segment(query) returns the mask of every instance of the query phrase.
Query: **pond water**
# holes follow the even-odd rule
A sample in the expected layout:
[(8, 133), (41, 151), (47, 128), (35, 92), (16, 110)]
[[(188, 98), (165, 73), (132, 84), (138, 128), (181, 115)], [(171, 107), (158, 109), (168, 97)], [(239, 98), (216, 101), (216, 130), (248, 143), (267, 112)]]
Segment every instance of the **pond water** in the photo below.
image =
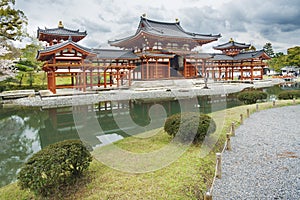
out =
[[(23, 163), (34, 153), (50, 144), (69, 139), (81, 139), (88, 143), (93, 147), (104, 145), (121, 139), (125, 137), (163, 126), (164, 120), (168, 116), (182, 111), (184, 107), (189, 107), (196, 111), (207, 113), (240, 105), (242, 104), (236, 98), (236, 94), (228, 95), (206, 96), (193, 99), (148, 102), (134, 101), (106, 102), (101, 102), (97, 104), (72, 107), (44, 109), (39, 107), (31, 108), (20, 107), (0, 108), (0, 138), (1, 142), (0, 157), (0, 187), (15, 181), (17, 173)], [(276, 94), (283, 88), (277, 87), (265, 89), (271, 96)]]

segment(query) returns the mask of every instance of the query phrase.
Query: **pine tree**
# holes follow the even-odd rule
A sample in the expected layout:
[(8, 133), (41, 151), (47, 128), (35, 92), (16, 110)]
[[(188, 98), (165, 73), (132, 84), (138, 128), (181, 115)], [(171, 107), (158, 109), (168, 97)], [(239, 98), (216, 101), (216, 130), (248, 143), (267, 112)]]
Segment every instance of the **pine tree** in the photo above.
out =
[(263, 47), (263, 49), (269, 56), (273, 58), (275, 55), (273, 48), (271, 43), (266, 43)]
[(0, 5), (0, 37), (4, 40), (19, 40), (24, 36), (27, 34), (24, 32), (24, 28), (27, 24), (27, 19), (25, 15), (22, 10), (17, 10), (13, 7), (15, 4), (15, 0), (1, 0)]

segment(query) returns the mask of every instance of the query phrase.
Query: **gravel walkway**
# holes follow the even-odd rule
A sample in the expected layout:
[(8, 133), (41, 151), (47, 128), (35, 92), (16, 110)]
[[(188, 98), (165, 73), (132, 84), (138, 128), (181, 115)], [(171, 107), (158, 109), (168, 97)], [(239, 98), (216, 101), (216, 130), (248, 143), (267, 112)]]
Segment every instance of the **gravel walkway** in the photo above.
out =
[(255, 113), (245, 120), (244, 125), (240, 126), (236, 131), (236, 136), (231, 138), (232, 151), (225, 151), (222, 156), (222, 179), (216, 179), (212, 195), (214, 200), (226, 200), (235, 199), (239, 200), (246, 199), (260, 199), (258, 200), (273, 199), (296, 200), (300, 199), (300, 105), (271, 109)]

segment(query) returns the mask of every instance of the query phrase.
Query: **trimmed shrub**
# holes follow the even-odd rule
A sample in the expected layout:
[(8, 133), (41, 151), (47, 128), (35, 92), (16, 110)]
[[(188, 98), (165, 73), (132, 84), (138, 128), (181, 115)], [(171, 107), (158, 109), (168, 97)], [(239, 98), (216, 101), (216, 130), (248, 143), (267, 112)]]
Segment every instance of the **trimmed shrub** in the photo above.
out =
[(267, 99), (267, 93), (261, 91), (255, 90), (252, 90), (248, 91), (244, 91), (238, 94), (237, 97), (237, 98), (245, 104), (253, 104), (257, 102), (257, 100), (262, 100)]
[(296, 98), (296, 100), (299, 96), (300, 98), (300, 90), (285, 90), (287, 91), (283, 91), (278, 94), (278, 98), (281, 99), (286, 100)]
[(216, 128), (216, 125), (213, 119), (209, 116), (204, 114), (200, 114), (195, 112), (189, 112), (185, 113), (181, 113), (173, 115), (167, 118), (164, 125), (164, 130), (170, 135), (174, 137), (177, 136), (179, 142), (186, 142), (193, 141), (193, 143), (199, 143), (203, 141), (206, 135), (215, 132)]
[(80, 140), (65, 140), (67, 141), (60, 142), (50, 145), (38, 152), (33, 155), (25, 164), (21, 169), (18, 175), (19, 184), (22, 189), (29, 189), (37, 195), (46, 196), (50, 196), (54, 194), (59, 193), (60, 189), (72, 184), (82, 175), (83, 171), (87, 169), (89, 165), (92, 160), (91, 154)]

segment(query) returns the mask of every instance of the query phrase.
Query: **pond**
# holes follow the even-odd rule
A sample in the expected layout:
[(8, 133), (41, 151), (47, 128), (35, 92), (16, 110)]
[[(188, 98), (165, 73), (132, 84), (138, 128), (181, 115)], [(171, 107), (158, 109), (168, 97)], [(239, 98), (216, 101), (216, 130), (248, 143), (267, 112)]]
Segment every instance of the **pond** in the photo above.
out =
[[(32, 108), (18, 107), (10, 107), (0, 108), (0, 137), (1, 141), (0, 164), (0, 187), (8, 184), (16, 180), (16, 175), (22, 164), (34, 153), (50, 144), (69, 139), (80, 139), (89, 143), (93, 148), (119, 140), (125, 137), (163, 126), (165, 118), (170, 115), (180, 112), (186, 107), (192, 108), (193, 111), (198, 111), (204, 113), (209, 113), (215, 111), (240, 105), (242, 104), (237, 99), (235, 94), (229, 95), (205, 96), (193, 99), (158, 101), (147, 102), (137, 101), (101, 102), (97, 104), (72, 107), (43, 109), (39, 107)], [(270, 95), (276, 95), (283, 89), (278, 86), (265, 89)]]

